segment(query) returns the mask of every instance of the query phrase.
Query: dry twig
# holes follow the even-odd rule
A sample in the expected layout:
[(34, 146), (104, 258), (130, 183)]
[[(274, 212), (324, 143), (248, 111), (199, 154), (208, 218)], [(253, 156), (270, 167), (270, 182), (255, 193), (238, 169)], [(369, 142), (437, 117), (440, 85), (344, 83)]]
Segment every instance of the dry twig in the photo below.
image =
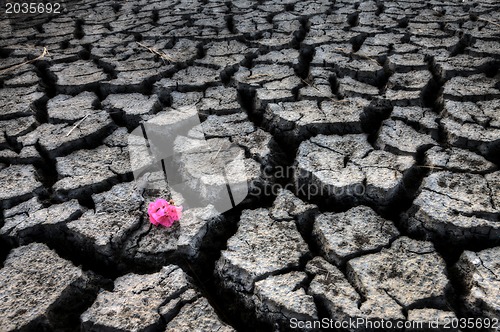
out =
[(222, 145), (221, 145), (216, 154), (214, 154), (216, 155), (212, 157), (211, 160), (212, 161), (216, 159), (222, 148)]
[(175, 61), (175, 59), (167, 54), (163, 52), (161, 52), (145, 45), (145, 44), (138, 42), (136, 42), (138, 45), (148, 50), (152, 53), (158, 56), (163, 60), (165, 61), (166, 60), (170, 63), (174, 63)]
[(369, 60), (377, 64), (378, 65), (380, 65), (380, 63), (375, 59), (371, 57), (361, 53), (354, 53), (351, 51), (347, 49), (343, 48), (335, 48), (334, 50), (343, 52), (343, 53), (354, 56), (357, 56), (363, 59)]
[(89, 116), (87, 113), (87, 115), (77, 122), (74, 126), (66, 135), (66, 137), (70, 135), (74, 130), (75, 129)]
[(269, 74), (261, 73), (262, 74), (257, 74), (251, 75), (247, 77), (246, 76), (246, 80), (254, 79), (256, 78), (270, 76)]
[(26, 61), (10, 67), (0, 70), (0, 75), (1, 75), (9, 71), (14, 70), (23, 66), (34, 62), (43, 58), (47, 55), (49, 55), (49, 53), (46, 47), (44, 47), (41, 55), (31, 60)]
[[(346, 99), (344, 100), (338, 100), (334, 99), (331, 97), (324, 95), (322, 91), (319, 88), (312, 84), (301, 78), (300, 78), (302, 82), (309, 86), (310, 87), (316, 90), (320, 93), (323, 94), (324, 97), (329, 99), (331, 101), (335, 103), (343, 103), (348, 102), (350, 101)], [(325, 115), (324, 112), (323, 114)]]
[(500, 27), (500, 24), (490, 20), (480, 17), (478, 17), (478, 20), (484, 21), (490, 23), (499, 27)]
[(418, 165), (420, 166), (416, 166), (422, 168), (437, 169), (442, 170), (446, 168), (437, 166), (432, 166)]

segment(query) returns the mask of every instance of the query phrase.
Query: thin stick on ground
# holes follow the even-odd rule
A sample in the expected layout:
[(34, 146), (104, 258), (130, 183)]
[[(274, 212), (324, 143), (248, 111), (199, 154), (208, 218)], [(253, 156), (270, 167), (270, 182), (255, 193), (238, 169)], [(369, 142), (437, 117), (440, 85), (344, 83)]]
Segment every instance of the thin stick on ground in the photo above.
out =
[(42, 59), (47, 55), (49, 55), (49, 53), (46, 47), (43, 47), (43, 50), (41, 54), (37, 57), (31, 60), (26, 61), (12, 66), (4, 69), (0, 70), (0, 75), (1, 75), (7, 72), (14, 70), (23, 66), (34, 62), (38, 60)]
[(211, 158), (211, 161), (215, 160), (220, 152), (222, 148), (222, 145), (221, 145), (216, 154), (216, 155)]
[(500, 27), (500, 24), (490, 20), (480, 17), (478, 17), (478, 20), (484, 21), (490, 23), (499, 27)]
[(257, 74), (254, 74), (246, 77), (246, 78), (244, 79), (249, 80), (262, 77), (266, 77), (270, 76), (269, 74), (261, 73)]
[(364, 59), (369, 60), (376, 64), (380, 66), (380, 63), (376, 60), (371, 57), (364, 54), (356, 54), (356, 53), (354, 54)]
[(367, 55), (360, 53), (354, 53), (351, 51), (347, 49), (343, 48), (335, 48), (334, 50), (343, 52), (344, 53), (353, 56), (357, 56), (363, 59), (369, 60), (380, 66), (380, 63), (375, 59)]
[(335, 103), (342, 103), (349, 102), (349, 100), (338, 100), (334, 99), (331, 97), (325, 95), (319, 88), (312, 84), (301, 78), (300, 78), (302, 82), (309, 86), (310, 87), (316, 90), (326, 98), (327, 98), (331, 101)]
[(481, 17), (476, 14), (472, 13), (470, 13), (469, 16), (470, 19), (475, 22), (476, 21), (481, 21), (485, 22), (490, 23), (492, 24), (500, 27), (500, 24), (494, 21)]
[(87, 113), (87, 115), (77, 122), (74, 126), (66, 135), (66, 137), (69, 136), (81, 123), (89, 116)]
[(309, 86), (309, 87), (313, 88), (318, 91), (318, 92), (323, 93), (319, 88), (312, 84), (301, 78), (300, 78), (302, 82)]
[(163, 52), (161, 52), (150, 47), (142, 43), (138, 42), (136, 42), (138, 45), (148, 50), (152, 53), (158, 56), (163, 60), (167, 60), (170, 63), (174, 63), (175, 61), (175, 59)]
[(438, 166), (432, 166), (420, 165), (416, 167), (422, 168), (437, 169), (442, 170), (446, 168)]

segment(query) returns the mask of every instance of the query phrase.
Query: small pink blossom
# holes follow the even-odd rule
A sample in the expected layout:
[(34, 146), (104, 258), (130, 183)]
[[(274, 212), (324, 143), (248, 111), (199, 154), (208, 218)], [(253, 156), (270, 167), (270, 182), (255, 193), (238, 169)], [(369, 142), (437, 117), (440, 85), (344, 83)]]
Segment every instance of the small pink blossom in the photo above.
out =
[(174, 222), (180, 220), (182, 213), (182, 206), (175, 206), (172, 200), (169, 202), (163, 199), (157, 199), (156, 201), (149, 203), (148, 209), (148, 213), (151, 223), (156, 226), (161, 225), (168, 227), (172, 226)]

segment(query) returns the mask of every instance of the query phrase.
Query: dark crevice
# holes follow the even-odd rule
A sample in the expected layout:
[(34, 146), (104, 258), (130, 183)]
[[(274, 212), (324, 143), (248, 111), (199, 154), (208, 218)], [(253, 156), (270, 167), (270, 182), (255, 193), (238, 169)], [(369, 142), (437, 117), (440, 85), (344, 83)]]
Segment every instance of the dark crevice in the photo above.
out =
[(49, 67), (49, 63), (44, 61), (36, 61), (34, 64), (37, 69), (37, 73), (41, 80), (40, 84), (45, 92), (45, 96), (38, 100), (33, 104), (36, 111), (35, 116), (36, 120), (40, 123), (44, 123), (48, 122), (48, 118), (47, 105), (48, 100), (56, 95), (56, 79), (55, 75), (50, 72)]
[(181, 259), (179, 264), (183, 269), (192, 279), (196, 286), (213, 307), (220, 318), (238, 330), (238, 331), (248, 323), (241, 321), (234, 315), (234, 311), (242, 308), (236, 304), (237, 300), (233, 297), (228, 297), (220, 296), (223, 289), (217, 281), (214, 275), (215, 263), (219, 259), (221, 251), (225, 249), (228, 239), (236, 233), (238, 222), (242, 209), (237, 207), (236, 209), (223, 214), (225, 219), (223, 226), (213, 230), (209, 237), (209, 241), (204, 241), (204, 245), (200, 249), (201, 256), (195, 261), (191, 261), (186, 259)]
[(398, 27), (403, 28), (407, 28), (409, 23), (409, 21), (408, 17), (404, 17), (402, 18), (397, 21), (398, 23)]
[(22, 148), (22, 144), (18, 142), (17, 138), (12, 136), (8, 136), (5, 131), (1, 134), (4, 136), (5, 140), (8, 145), (9, 148), (17, 153), (20, 153)]
[(411, 34), (409, 33), (405, 33), (403, 37), (401, 37), (400, 42), (403, 43), (409, 43), (411, 39)]
[(118, 2), (114, 2), (111, 4), (112, 10), (113, 8), (114, 13), (118, 13), (120, 10), (122, 6), (122, 4)]
[(485, 77), (491, 78), (495, 77), (498, 73), (500, 69), (500, 61), (496, 60), (489, 62), (482, 66), (481, 71), (482, 72), (487, 76)]
[(426, 56), (425, 60), (428, 65), (428, 69), (432, 75), (432, 79), (428, 83), (423, 89), (421, 95), (421, 99), (424, 106), (431, 108), (434, 112), (438, 114), (442, 112), (443, 106), (443, 87), (446, 81), (446, 79), (442, 76), (436, 63), (434, 57), (430, 56)]
[(159, 11), (158, 9), (154, 9), (152, 10), (151, 19), (154, 25), (156, 25), (159, 19)]
[(141, 33), (135, 32), (134, 31), (133, 36), (135, 41), (137, 42), (141, 42), (143, 39), (143, 37)]
[(361, 124), (363, 131), (369, 134), (368, 140), (372, 145), (376, 141), (377, 137), (376, 135), (383, 121), (389, 117), (393, 110), (393, 106), (389, 100), (383, 99), (375, 99), (365, 108), (363, 112), (360, 116)]
[(278, 14), (276, 13), (268, 13), (266, 16), (266, 20), (269, 24), (273, 24), (273, 18)]
[(103, 24), (103, 27), (109, 31), (111, 32), (115, 30), (114, 29), (109, 22), (107, 22)]
[(470, 290), (463, 280), (461, 275), (457, 269), (456, 264), (465, 250), (468, 250), (476, 252), (498, 246), (500, 241), (494, 244), (486, 243), (479, 241), (468, 242), (466, 246), (450, 243), (449, 238), (434, 238), (433, 243), (436, 250), (445, 261), (446, 263), (447, 275), (452, 287), (447, 292), (448, 303), (459, 319), (464, 318), (478, 318), (467, 309), (464, 306), (464, 302), (463, 298), (469, 294)]
[[(248, 301), (245, 301), (241, 294), (239, 294), (232, 290), (216, 286), (218, 290), (215, 298), (223, 300), (221, 305), (225, 306), (226, 315), (230, 317), (230, 325), (240, 332), (273, 331), (272, 326), (256, 317), (255, 311), (247, 308)], [(219, 314), (222, 319), (227, 321), (224, 316)], [(245, 294), (248, 298), (251, 294)]]
[(448, 297), (450, 305), (456, 315), (458, 319), (471, 317), (467, 310), (463, 306), (463, 298), (470, 292), (462, 279), (460, 274), (457, 269), (455, 265), (463, 251), (461, 251), (457, 247), (451, 255), (449, 254), (449, 250), (443, 250), (442, 246), (438, 243), (434, 243), (434, 245), (439, 254), (445, 259), (447, 270), (447, 275), (453, 290)]
[(312, 257), (321, 255), (321, 250), (318, 244), (318, 242), (314, 237), (312, 233), (313, 231), (314, 221), (317, 211), (310, 211), (303, 214), (296, 219), (296, 226), (305, 242), (307, 243), (310, 254), (311, 253)]
[(354, 27), (358, 25), (359, 23), (359, 12), (355, 12), (353, 13), (348, 15), (347, 18), (347, 23), (348, 23), (350, 27)]
[[(114, 65), (108, 63), (99, 59), (100, 58), (96, 58), (92, 60), (107, 76), (108, 80), (112, 80), (117, 78), (117, 73), (115, 69)], [(95, 89), (98, 96), (102, 93), (101, 91), (102, 89), (97, 88)], [(102, 100), (106, 97), (102, 96), (101, 95), (100, 100)], [(89, 56), (90, 54), (90, 49), (89, 51)]]
[(237, 90), (239, 103), (244, 111), (248, 114), (249, 117), (252, 122), (260, 124), (262, 121), (262, 115), (256, 112), (254, 100), (255, 100), (256, 89), (251, 86), (243, 84), (239, 84)]
[(303, 46), (301, 44), (304, 39), (309, 31), (310, 27), (310, 23), (308, 18), (306, 17), (300, 17), (299, 19), (300, 25), (299, 29), (293, 32), (293, 39), (291, 42), (291, 47), (296, 48), (294, 49), (299, 49)]
[(206, 55), (206, 50), (203, 44), (201, 43), (200, 43), (196, 45), (197, 52), (196, 57), (198, 59), (203, 59)]
[(90, 210), (94, 210), (95, 212), (96, 205), (95, 207), (95, 203), (91, 196), (83, 196), (78, 199), (79, 204), (86, 208)]
[[(318, 320), (323, 321), (324, 319), (328, 320), (332, 318), (330, 315), (328, 308), (328, 304), (326, 303), (324, 298), (320, 296), (313, 296), (313, 298), (317, 311), (318, 316)], [(335, 329), (331, 330), (334, 331), (338, 331)]]
[(82, 19), (77, 19), (75, 22), (75, 28), (73, 34), (76, 40), (77, 39), (82, 39), (84, 36), (85, 35), (83, 29), (84, 24), (84, 20)]
[(226, 27), (230, 33), (235, 34), (237, 33), (235, 26), (233, 15), (226, 15), (224, 18), (226, 23)]
[[(425, 177), (429, 174), (429, 170), (424, 167), (419, 167), (420, 163), (417, 161), (417, 165), (408, 170), (404, 175), (401, 188), (396, 196), (388, 206), (380, 211), (384, 217), (395, 222), (396, 226), (401, 226), (400, 215), (412, 207), (412, 205), (419, 192), (420, 187)], [(402, 235), (408, 235), (402, 227), (398, 227)]]
[[(51, 327), (56, 331), (78, 331), (81, 327), (81, 322), (80, 317), (86, 309), (90, 307), (97, 297), (98, 293), (101, 288), (110, 288), (112, 282), (90, 271), (86, 271), (87, 280), (84, 280), (65, 289), (59, 299), (53, 304), (48, 318), (49, 318)], [(37, 326), (32, 331), (40, 331), (46, 329), (41, 329)]]
[(35, 118), (37, 122), (41, 124), (43, 123), (47, 123), (48, 121), (48, 116), (47, 103), (50, 99), (47, 97), (42, 97), (42, 98), (38, 100), (33, 103), (33, 108), (35, 111)]
[(439, 113), (439, 109), (435, 108), (436, 104), (442, 95), (442, 85), (439, 84), (436, 80), (437, 79), (431, 78), (421, 92), (421, 98), (422, 104), (424, 107), (431, 108), (435, 109), (437, 113)]
[(380, 14), (382, 14), (384, 12), (385, 8), (383, 1), (377, 1), (377, 9), (375, 13), (376, 16), (380, 16)]
[(240, 65), (246, 68), (251, 69), (253, 66), (253, 60), (257, 58), (258, 56), (258, 54), (253, 52), (251, 53), (246, 54), (244, 60), (243, 59), (240, 63)]
[(223, 69), (220, 73), (221, 82), (226, 85), (230, 83), (231, 79), (236, 71), (239, 69), (239, 65), (232, 65), (234, 66), (229, 66)]
[(14, 51), (13, 49), (3, 48), (5, 47), (0, 47), (0, 58), (4, 59), (8, 58), (10, 54)]
[(463, 54), (466, 48), (473, 45), (475, 41), (472, 36), (468, 34), (464, 34), (460, 39), (456, 45), (450, 50), (450, 57), (453, 57), (459, 54)]
[(65, 49), (67, 49), (70, 45), (70, 41), (68, 40), (64, 40), (59, 43), (60, 48), (64, 50)]
[[(10, 242), (6, 240), (3, 236), (0, 236), (0, 269), (4, 267), (4, 262), (13, 247)], [(3, 211), (0, 211), (0, 224), (2, 227), (4, 223), (3, 220)]]
[(170, 107), (172, 104), (172, 97), (170, 91), (167, 89), (162, 88), (158, 88), (156, 91), (156, 95), (158, 96), (158, 99), (161, 104), (166, 107)]
[[(126, 119), (126, 115), (125, 111), (117, 109), (109, 109), (108, 113), (113, 122), (119, 127), (127, 127), (129, 130), (128, 126), (128, 123)], [(130, 129), (134, 129), (139, 124), (133, 123), (134, 124), (130, 124), (132, 128)]]
[(84, 44), (82, 45), (83, 49), (78, 52), (78, 55), (79, 59), (84, 60), (89, 60), (91, 55), (91, 51), (92, 45), (90, 44)]
[(341, 100), (345, 97), (340, 93), (340, 83), (336, 74), (335, 73), (329, 76), (329, 82), (330, 88), (333, 94), (340, 100)]
[(42, 24), (37, 24), (33, 27), (37, 30), (38, 33), (44, 33), (45, 31)]
[(58, 175), (56, 167), (56, 161), (50, 158), (48, 153), (44, 150), (38, 142), (35, 144), (35, 148), (42, 158), (42, 162), (37, 162), (35, 165), (41, 178), (40, 179), (44, 186), (50, 189), (57, 180), (58, 179)]
[(368, 36), (367, 34), (363, 33), (353, 38), (350, 41), (352, 45), (352, 52), (354, 53), (358, 51), (361, 47)]
[(80, 266), (85, 271), (91, 271), (100, 275), (108, 279), (114, 279), (124, 274), (129, 271), (122, 271), (118, 269), (119, 261), (117, 257), (106, 257), (101, 253), (95, 251), (92, 244), (88, 240), (80, 239), (76, 240), (74, 233), (69, 231), (66, 225), (56, 225), (52, 226), (39, 227), (39, 231), (30, 235), (31, 240), (44, 242), (60, 256), (65, 259), (70, 261), (76, 266)]
[(164, 315), (160, 314), (160, 309), (171, 301), (182, 296), (182, 294), (187, 291), (183, 289), (183, 290), (176, 292), (163, 301), (163, 302), (158, 309), (158, 313), (160, 316), (160, 321), (155, 327), (151, 327), (151, 331), (166, 331), (166, 328), (169, 322), (177, 316), (183, 307), (196, 301), (200, 297), (196, 296), (188, 300), (184, 300), (180, 301), (175, 304), (174, 308), (169, 308), (168, 314)]
[(379, 75), (378, 76), (376, 80), (376, 86), (377, 86), (379, 90), (379, 94), (384, 94), (387, 88), (387, 84), (388, 84), (390, 78), (394, 73), (390, 66), (386, 56), (382, 56), (377, 59), (377, 60), (379, 64), (383, 66), (383, 72)]

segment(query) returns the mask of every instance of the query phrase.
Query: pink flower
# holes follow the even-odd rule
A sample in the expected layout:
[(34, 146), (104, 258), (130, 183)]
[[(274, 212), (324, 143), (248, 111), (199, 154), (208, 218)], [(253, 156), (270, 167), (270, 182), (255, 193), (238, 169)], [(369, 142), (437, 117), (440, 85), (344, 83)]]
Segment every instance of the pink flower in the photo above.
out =
[(163, 199), (158, 199), (155, 201), (150, 203), (148, 207), (148, 213), (151, 223), (156, 226), (161, 225), (168, 227), (172, 226), (174, 222), (180, 220), (182, 213), (182, 206), (175, 206), (173, 201), (168, 202)]

